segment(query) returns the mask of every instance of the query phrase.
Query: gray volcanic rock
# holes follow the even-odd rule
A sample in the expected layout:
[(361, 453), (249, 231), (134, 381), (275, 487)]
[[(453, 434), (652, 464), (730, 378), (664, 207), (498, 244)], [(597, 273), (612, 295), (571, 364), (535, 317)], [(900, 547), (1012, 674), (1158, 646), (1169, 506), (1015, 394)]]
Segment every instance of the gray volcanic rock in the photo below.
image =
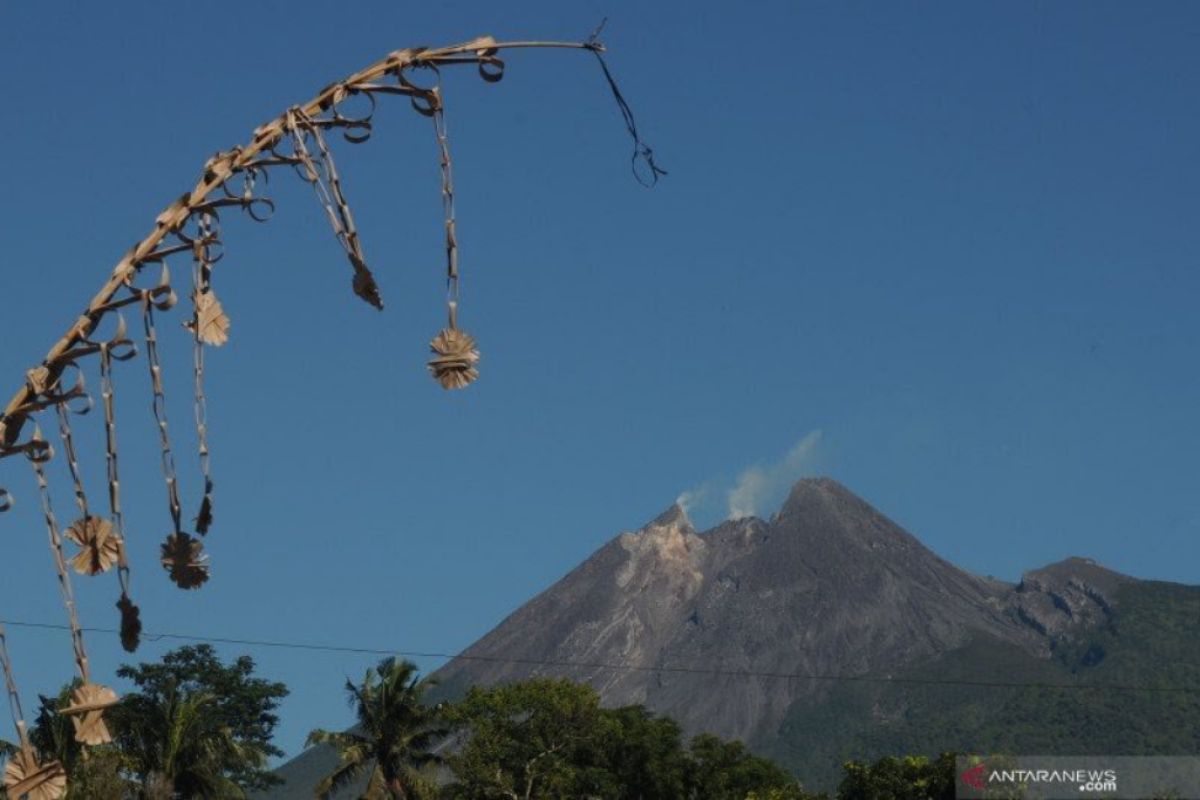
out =
[(615, 537), (570, 574), (525, 605), (436, 674), (449, 687), (508, 682), (536, 675), (561, 675), (593, 684), (607, 704), (641, 703), (677, 719), (686, 729), (751, 740), (775, 730), (793, 701), (821, 696), (829, 681), (785, 677), (877, 674), (940, 655), (979, 635), (1013, 643), (1037, 655), (1048, 652), (1048, 640), (1066, 628), (1057, 617), (1066, 614), (1073, 625), (1098, 618), (1094, 609), (1111, 584), (1101, 568), (1067, 562), (1028, 574), (1020, 588), (969, 574), (935, 555), (904, 530), (833, 480), (822, 478), (799, 481), (775, 518), (739, 518), (699, 535), (677, 505), (641, 529)]
[(1107, 569), (1086, 558), (1073, 557), (1024, 574), (1010, 600), (1012, 611), (1020, 621), (1030, 625), (1045, 637), (1047, 647), (1109, 621), (1113, 616), (1117, 590), (1133, 579)]

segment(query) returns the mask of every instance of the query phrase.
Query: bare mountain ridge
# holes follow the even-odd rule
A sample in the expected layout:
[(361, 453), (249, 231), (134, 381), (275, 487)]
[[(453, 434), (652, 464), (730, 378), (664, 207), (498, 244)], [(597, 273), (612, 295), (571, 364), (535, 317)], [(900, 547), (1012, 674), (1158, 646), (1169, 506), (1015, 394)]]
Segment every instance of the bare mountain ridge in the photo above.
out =
[(1110, 618), (1118, 585), (1130, 580), (1084, 559), (1071, 559), (1028, 573), (1018, 585), (975, 576), (938, 557), (907, 532), (832, 479), (818, 478), (797, 482), (779, 513), (768, 520), (745, 517), (698, 534), (679, 505), (672, 507), (640, 530), (616, 536), (570, 573), (522, 607), (435, 675), (447, 687), (502, 683), (538, 675), (561, 675), (593, 684), (607, 705), (639, 703), (676, 718), (688, 732), (706, 731), (752, 741), (773, 735), (794, 701), (819, 699), (830, 687), (829, 680), (782, 678), (787, 675), (833, 676), (883, 674), (935, 658), (980, 636), (1010, 643), (1037, 657), (1048, 657), (1053, 644)]

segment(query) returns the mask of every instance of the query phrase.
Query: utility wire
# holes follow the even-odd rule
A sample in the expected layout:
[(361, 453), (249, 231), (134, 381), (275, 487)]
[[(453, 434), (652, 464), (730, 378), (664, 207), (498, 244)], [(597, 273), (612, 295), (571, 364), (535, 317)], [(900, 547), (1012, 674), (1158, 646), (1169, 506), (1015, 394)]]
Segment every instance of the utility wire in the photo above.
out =
[[(409, 658), (427, 658), (521, 665), (668, 674), (701, 675), (723, 677), (826, 681), (831, 682), (896, 684), (988, 688), (1031, 688), (1035, 689), (1200, 694), (1200, 686), (1194, 687), (1099, 683), (1095, 684), (1057, 682), (1011, 682), (964, 679), (832, 674), (826, 673), (793, 673), (678, 666), (648, 666), (629, 664), (536, 659), (474, 654), (465, 652), (451, 653), (327, 645), (311, 643), (209, 636), (166, 632), (160, 633), (143, 632), (142, 639), (150, 641), (173, 640), (254, 647), (381, 656), (401, 656)], [(67, 631), (69, 626), (61, 624), (0, 620), (0, 624), (15, 628)], [(119, 635), (119, 630), (112, 628), (88, 627), (83, 632)]]

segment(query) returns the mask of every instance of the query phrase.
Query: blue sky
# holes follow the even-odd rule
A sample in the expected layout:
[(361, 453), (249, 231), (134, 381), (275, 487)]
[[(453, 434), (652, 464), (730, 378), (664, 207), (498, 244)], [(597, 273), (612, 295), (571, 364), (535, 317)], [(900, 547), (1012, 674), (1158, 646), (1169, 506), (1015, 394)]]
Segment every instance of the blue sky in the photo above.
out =
[[(595, 63), (582, 52), (515, 53), (503, 83), (486, 86), (469, 71), (447, 77), (448, 122), (456, 166), (463, 286), (462, 324), (480, 339), (483, 378), (467, 392), (447, 395), (425, 375), (426, 345), (444, 319), (437, 164), (430, 124), (397, 101), (382, 109), (370, 144), (337, 146), (338, 165), (388, 308), (380, 315), (349, 293), (349, 270), (308, 188), (281, 173), (271, 187), (280, 210), (268, 226), (226, 219), (226, 257), (213, 280), (234, 322), (232, 343), (208, 357), (217, 518), (208, 543), (216, 576), (200, 593), (178, 593), (155, 563), (168, 523), (143, 360), (120, 366), (117, 398), (135, 591), (148, 630), (439, 652), (460, 650), (611, 537), (653, 517), (684, 491), (706, 490), (693, 512), (701, 525), (748, 507), (768, 515), (795, 474), (832, 474), (960, 566), (1004, 578), (1075, 553), (1136, 575), (1200, 584), (1200, 378), (1195, 368), (1200, 147), (1200, 7), (1184, 3), (820, 3), (343, 4), (212, 2), (193, 18), (169, 18), (159, 3), (6, 5), (0, 13), (0, 152), (7, 191), (0, 194), (0, 372), (14, 390), (164, 205), (192, 184), (210, 153), (246, 140), (256, 124), (393, 49), (476, 37), (581, 39), (605, 15), (612, 66), (670, 177), (648, 192), (628, 175), (628, 139)], [(28, 468), (8, 461), (0, 476), (20, 505), (4, 517), (0, 617), (37, 622), (63, 621)], [(251, 649), (263, 673), (290, 684), (279, 744), (294, 753), (310, 728), (349, 721), (339, 686), (374, 657)], [(198, 501), (186, 337), (176, 312), (162, 321), (171, 418), (189, 515)], [(70, 678), (70, 643), (63, 633), (12, 628), (10, 642), (27, 703)], [(76, 581), (84, 624), (114, 625), (115, 580)], [(77, 423), (94, 503), (103, 499), (99, 418)], [(97, 679), (127, 659), (110, 636), (89, 637)], [(71, 518), (69, 485), (55, 472), (59, 517)], [(139, 656), (154, 658), (177, 642), (147, 642)]]

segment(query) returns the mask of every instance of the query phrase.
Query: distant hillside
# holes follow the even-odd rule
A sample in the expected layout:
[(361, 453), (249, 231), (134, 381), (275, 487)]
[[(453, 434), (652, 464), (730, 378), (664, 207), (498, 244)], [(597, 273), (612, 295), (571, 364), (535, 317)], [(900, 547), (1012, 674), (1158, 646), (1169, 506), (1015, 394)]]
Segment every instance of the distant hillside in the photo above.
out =
[[(705, 731), (738, 738), (787, 765), (810, 787), (828, 787), (845, 759), (945, 750), (1098, 753), (1200, 753), (1200, 694), (1000, 687), (996, 683), (1142, 685), (1200, 689), (1200, 647), (1194, 634), (1200, 619), (1200, 587), (1138, 581), (1078, 557), (1030, 572), (1016, 585), (969, 574), (935, 555), (912, 536), (834, 480), (814, 479), (796, 484), (780, 512), (768, 520), (746, 517), (698, 534), (677, 505), (641, 529), (615, 537), (573, 571), (523, 606), (436, 674), (446, 693), (538, 675), (562, 675), (593, 684), (610, 706), (637, 702), (678, 719), (690, 733)], [(287, 768), (309, 775), (328, 754), (312, 751)]]
[[(982, 636), (964, 647), (894, 673), (896, 678), (915, 682), (841, 682), (818, 700), (793, 704), (778, 731), (757, 741), (758, 748), (816, 787), (836, 784), (840, 762), (897, 753), (937, 753), (945, 750), (1050, 754), (1200, 754), (1200, 587), (1154, 582), (1129, 582), (1116, 590), (1114, 614), (1102, 625), (1072, 639), (1058, 642), (1049, 658), (1034, 658), (1018, 647)], [(1050, 688), (1066, 683), (1106, 688), (1080, 689)], [(1015, 683), (1045, 684), (1045, 688), (1008, 686)], [(1152, 691), (1108, 688), (1141, 686)], [(963, 685), (945, 685), (948, 680), (961, 680)]]

